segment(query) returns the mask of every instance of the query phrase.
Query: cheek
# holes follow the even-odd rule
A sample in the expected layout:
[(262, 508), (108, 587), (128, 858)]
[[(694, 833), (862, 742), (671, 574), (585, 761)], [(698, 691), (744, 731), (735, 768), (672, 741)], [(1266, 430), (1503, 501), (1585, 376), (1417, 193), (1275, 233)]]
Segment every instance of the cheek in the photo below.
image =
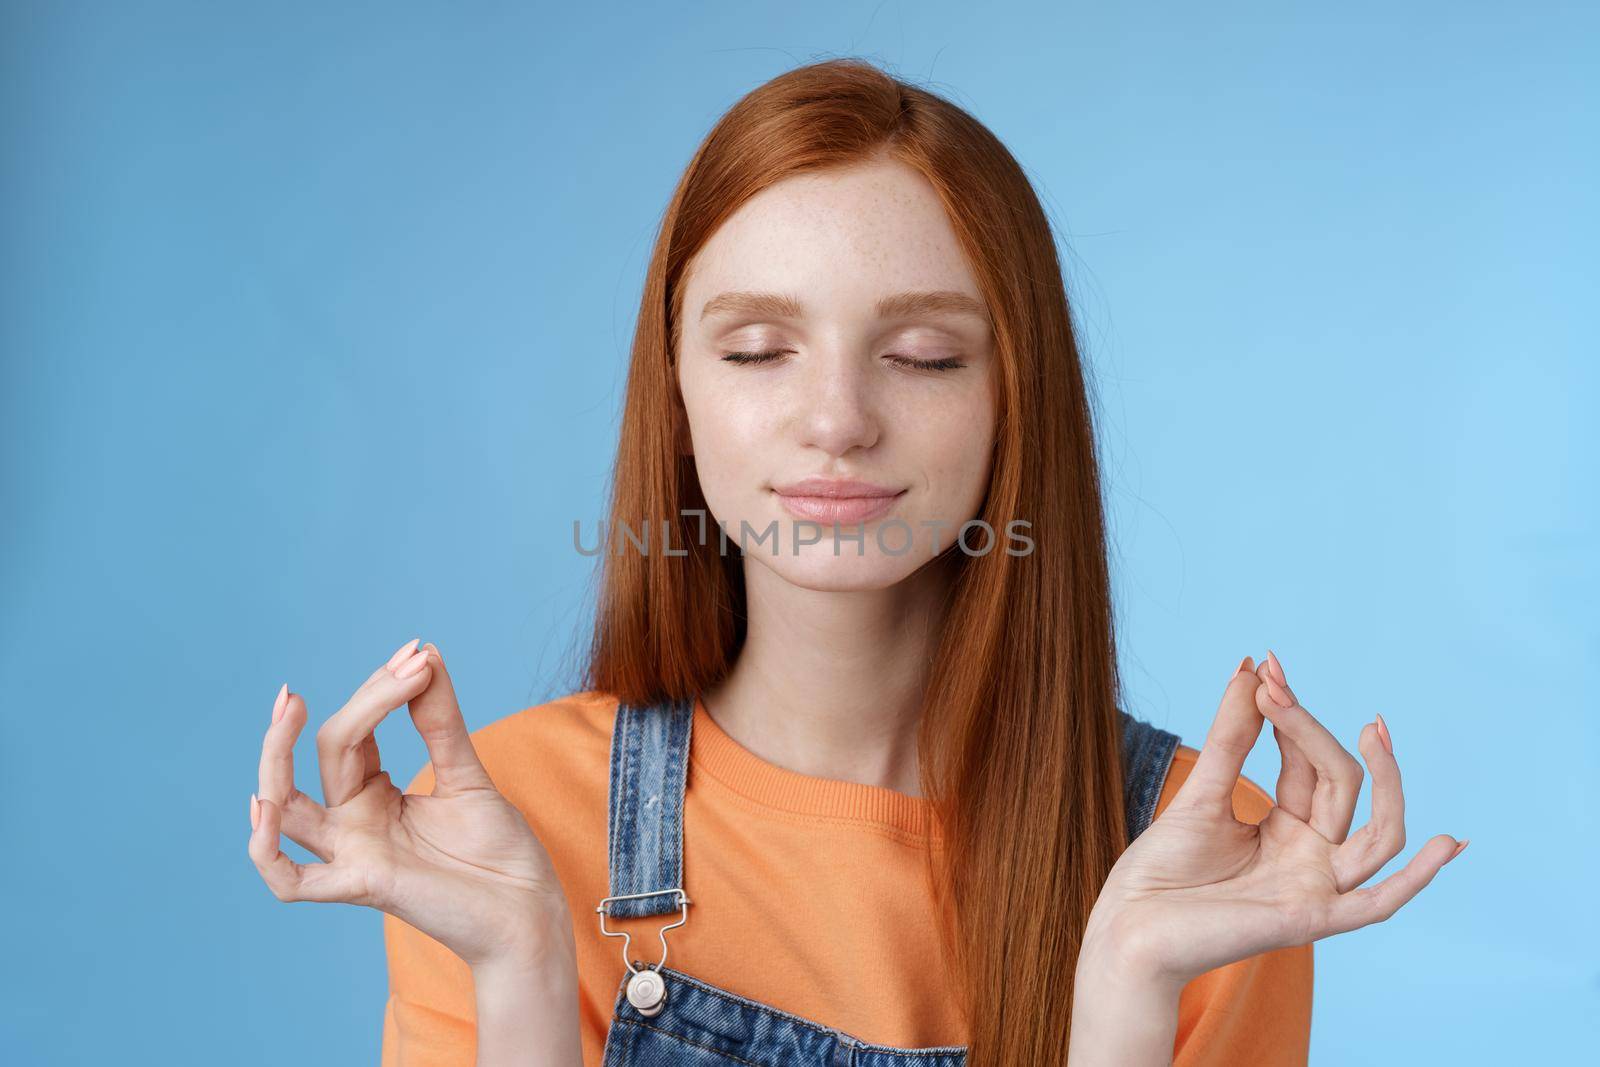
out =
[(968, 395), (943, 398), (941, 403), (924, 405), (920, 411), (906, 413), (905, 423), (914, 454), (921, 458), (921, 466), (943, 504), (964, 507), (980, 499), (986, 487), (994, 432), (992, 404), (987, 390), (979, 389)]
[(963, 519), (974, 514), (986, 490), (989, 475), (988, 448), (964, 434), (952, 436), (937, 454), (929, 454), (926, 469), (929, 479), (936, 488), (937, 507), (942, 512), (963, 514)]
[[(692, 438), (698, 443), (704, 441), (706, 448), (721, 452), (753, 448), (771, 433), (773, 414), (771, 405), (731, 391), (726, 395), (708, 395), (696, 403), (686, 405)], [(737, 456), (727, 457), (736, 460)]]
[(685, 391), (684, 400), (699, 478), (708, 501), (713, 503), (729, 494), (736, 494), (753, 482), (752, 477), (773, 472), (765, 471), (760, 462), (766, 451), (772, 423), (771, 405), (732, 390), (719, 393), (715, 390), (697, 392), (692, 388)]

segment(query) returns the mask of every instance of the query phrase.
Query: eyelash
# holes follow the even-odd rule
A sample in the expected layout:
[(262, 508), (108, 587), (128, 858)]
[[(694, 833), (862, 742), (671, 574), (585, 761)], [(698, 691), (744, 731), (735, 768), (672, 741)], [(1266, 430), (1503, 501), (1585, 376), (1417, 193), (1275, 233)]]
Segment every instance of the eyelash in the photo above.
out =
[[(918, 360), (891, 354), (888, 359), (896, 365), (909, 368), (942, 371), (956, 369), (966, 366), (965, 362), (957, 357), (945, 357), (933, 360)], [(730, 352), (723, 355), (725, 361), (743, 365), (754, 365), (770, 362), (785, 354), (784, 350), (769, 350), (760, 352)]]

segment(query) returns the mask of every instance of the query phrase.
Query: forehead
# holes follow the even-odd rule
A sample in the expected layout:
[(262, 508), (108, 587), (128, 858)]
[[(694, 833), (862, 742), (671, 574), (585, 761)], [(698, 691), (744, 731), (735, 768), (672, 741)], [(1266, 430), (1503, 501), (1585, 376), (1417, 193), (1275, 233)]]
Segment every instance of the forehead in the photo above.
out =
[(841, 168), (792, 176), (762, 191), (745, 203), (717, 229), (692, 261), (685, 288), (689, 307), (726, 288), (786, 290), (821, 298), (918, 289), (954, 290), (978, 297), (978, 290), (952, 226), (933, 186), (918, 171), (898, 161), (877, 160)]

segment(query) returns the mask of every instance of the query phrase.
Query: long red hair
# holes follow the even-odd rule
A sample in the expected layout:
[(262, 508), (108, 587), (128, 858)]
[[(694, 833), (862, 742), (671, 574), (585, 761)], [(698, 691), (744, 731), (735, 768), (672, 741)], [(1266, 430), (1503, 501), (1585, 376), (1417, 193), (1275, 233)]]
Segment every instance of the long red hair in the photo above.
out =
[[(609, 509), (609, 530), (649, 524), (651, 551), (605, 551), (584, 683), (630, 702), (685, 698), (702, 692), (728, 672), (744, 640), (744, 590), (740, 555), (703, 536), (695, 511), (706, 513), (692, 457), (678, 450), (683, 415), (673, 365), (686, 265), (721, 224), (750, 197), (788, 176), (889, 155), (919, 170), (937, 190), (986, 300), (995, 332), (997, 419), (988, 494), (980, 516), (998, 533), (1022, 518), (1035, 545), (1028, 555), (951, 553), (937, 564), (955, 568), (954, 591), (927, 688), (918, 744), (922, 788), (934, 805), (945, 844), (943, 862), (928, 868), (941, 902), (941, 925), (963, 994), (970, 1067), (1065, 1065), (1074, 973), (1087, 915), (1125, 842), (1116, 663), (1103, 511), (1090, 403), (1051, 226), (1021, 167), (993, 133), (957, 105), (859, 60), (842, 58), (795, 68), (750, 91), (717, 122), (691, 159), (665, 211), (649, 264), (635, 334)], [(658, 551), (664, 521), (683, 557)]]

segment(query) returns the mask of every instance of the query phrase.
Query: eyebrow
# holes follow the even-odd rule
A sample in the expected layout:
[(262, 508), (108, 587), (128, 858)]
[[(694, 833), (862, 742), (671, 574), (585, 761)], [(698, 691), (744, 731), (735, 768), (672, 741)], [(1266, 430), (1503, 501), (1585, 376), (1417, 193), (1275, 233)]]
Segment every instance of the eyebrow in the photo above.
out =
[[(944, 313), (969, 314), (988, 320), (988, 311), (984, 304), (963, 293), (949, 290), (906, 291), (886, 296), (875, 302), (874, 311), (878, 317), (885, 318)], [(799, 318), (804, 316), (804, 306), (796, 297), (778, 293), (743, 291), (727, 291), (709, 300), (702, 309), (701, 320), (715, 313), (731, 312), (755, 314), (778, 318)]]

